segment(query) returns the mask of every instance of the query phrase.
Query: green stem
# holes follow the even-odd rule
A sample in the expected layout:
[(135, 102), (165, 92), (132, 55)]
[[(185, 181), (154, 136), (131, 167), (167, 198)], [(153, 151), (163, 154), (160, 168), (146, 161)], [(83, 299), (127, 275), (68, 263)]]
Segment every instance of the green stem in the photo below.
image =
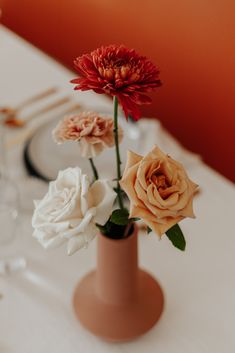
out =
[(94, 177), (94, 181), (98, 180), (99, 178), (98, 173), (92, 158), (89, 158), (90, 163), (93, 173)]
[(121, 190), (119, 182), (122, 176), (121, 175), (121, 163), (119, 147), (118, 128), (118, 99), (115, 95), (113, 99), (114, 105), (114, 131), (113, 129), (115, 141), (116, 158), (117, 178), (117, 193), (119, 205), (121, 209), (124, 209)]

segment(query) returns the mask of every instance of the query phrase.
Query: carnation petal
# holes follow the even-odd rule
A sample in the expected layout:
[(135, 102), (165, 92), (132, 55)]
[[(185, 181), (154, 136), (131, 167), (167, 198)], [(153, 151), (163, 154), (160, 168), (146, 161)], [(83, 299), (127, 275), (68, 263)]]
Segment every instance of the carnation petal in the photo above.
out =
[(81, 139), (79, 145), (80, 149), (80, 153), (83, 158), (87, 158), (87, 159), (91, 158), (95, 158), (97, 156), (103, 151), (103, 147), (102, 143), (91, 144), (84, 138), (85, 139)]
[[(58, 143), (62, 143), (68, 141), (79, 141), (80, 151), (82, 157), (87, 158), (94, 158), (102, 152), (104, 148), (111, 147), (114, 145), (113, 120), (112, 118), (102, 116), (95, 112), (85, 112), (85, 111), (78, 114), (65, 117), (56, 127), (53, 132), (53, 136), (54, 140)], [(119, 141), (121, 141), (123, 133), (121, 127), (119, 130)]]

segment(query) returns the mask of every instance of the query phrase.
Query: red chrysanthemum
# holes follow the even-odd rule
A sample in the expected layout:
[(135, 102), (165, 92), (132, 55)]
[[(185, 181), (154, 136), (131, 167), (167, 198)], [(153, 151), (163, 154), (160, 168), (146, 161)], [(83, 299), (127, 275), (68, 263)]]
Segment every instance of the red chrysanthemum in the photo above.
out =
[(150, 60), (143, 56), (141, 56), (133, 49), (129, 49), (124, 46), (108, 45), (110, 46), (103, 46), (93, 51), (89, 54), (85, 54), (75, 59), (74, 63), (75, 67), (79, 74), (78, 78), (72, 80), (71, 82), (76, 84), (75, 89), (84, 91), (91, 89), (100, 94), (104, 93), (113, 96), (117, 96), (118, 100), (122, 107), (127, 118), (130, 115), (133, 119), (138, 120), (141, 115), (138, 105), (147, 104), (151, 103), (151, 98), (142, 93), (151, 91), (161, 85), (159, 78), (159, 70)]

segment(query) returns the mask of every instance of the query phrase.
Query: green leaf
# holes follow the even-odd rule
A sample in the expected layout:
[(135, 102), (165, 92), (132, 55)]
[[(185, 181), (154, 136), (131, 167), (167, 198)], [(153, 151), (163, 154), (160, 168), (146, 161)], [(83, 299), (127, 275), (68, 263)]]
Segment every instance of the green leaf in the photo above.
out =
[(152, 231), (152, 230), (148, 225), (147, 227), (147, 234), (151, 233)]
[(127, 209), (118, 209), (113, 211), (110, 220), (111, 222), (118, 225), (127, 225), (129, 222), (129, 213)]
[(107, 235), (109, 234), (110, 228), (110, 224), (107, 222), (106, 224), (102, 226), (103, 225), (96, 224), (96, 225), (102, 234)]
[(136, 222), (140, 220), (140, 218), (134, 217), (133, 218), (129, 218), (129, 223), (132, 222)]
[(166, 234), (169, 239), (175, 247), (183, 251), (184, 251), (186, 246), (186, 242), (183, 234), (181, 230), (181, 229), (178, 224), (176, 224), (172, 227), (167, 231), (166, 230)]
[(133, 224), (129, 229), (129, 231), (127, 235), (126, 232), (127, 225), (118, 225), (113, 223), (109, 221), (107, 221), (105, 225), (101, 226), (103, 225), (96, 224), (102, 234), (110, 238), (115, 239), (122, 239), (124, 236), (125, 235), (126, 237), (133, 232)]

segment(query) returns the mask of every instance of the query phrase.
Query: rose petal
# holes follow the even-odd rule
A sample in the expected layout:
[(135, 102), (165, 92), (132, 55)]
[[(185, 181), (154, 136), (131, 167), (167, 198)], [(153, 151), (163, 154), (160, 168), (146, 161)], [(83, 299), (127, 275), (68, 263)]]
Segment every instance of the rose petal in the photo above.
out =
[(120, 184), (123, 189), (126, 193), (131, 202), (136, 205), (140, 205), (144, 206), (143, 202), (139, 199), (135, 190), (134, 185), (136, 178), (137, 171), (139, 166), (139, 164), (137, 163), (132, 166), (127, 170), (124, 172), (121, 182), (120, 180)]
[(179, 217), (181, 216), (174, 218), (167, 218), (165, 219), (165, 223), (159, 223), (150, 221), (152, 220), (146, 219), (145, 222), (152, 230), (154, 232), (161, 238), (162, 235), (174, 225), (181, 221), (184, 217)]
[(90, 190), (93, 197), (93, 206), (96, 207), (96, 213), (94, 217), (94, 222), (99, 223), (97, 224), (103, 225), (106, 223), (110, 216), (112, 212), (112, 210), (113, 204), (117, 196), (117, 195), (113, 190), (108, 181), (109, 180), (97, 180), (97, 181), (93, 183)]
[(95, 208), (90, 208), (92, 209), (89, 209), (82, 219), (81, 221), (76, 227), (68, 229), (68, 230), (63, 233), (63, 237), (68, 238), (68, 239), (79, 234), (80, 233), (84, 232), (86, 228), (87, 228), (96, 212)]
[(81, 200), (80, 198), (81, 206), (81, 211), (82, 215), (85, 215), (88, 209), (88, 193), (90, 184), (89, 179), (87, 175), (82, 175), (81, 182)]
[(46, 248), (59, 246), (66, 241), (69, 241), (68, 249), (69, 253), (72, 253), (81, 246), (82, 241), (80, 237), (82, 233), (88, 240), (94, 236), (96, 229), (95, 222), (99, 221), (102, 225), (107, 221), (112, 211), (112, 207), (116, 194), (107, 181), (100, 180), (93, 184), (91, 189), (88, 177), (82, 173), (79, 167), (67, 169), (59, 172), (56, 180), (50, 184), (48, 192), (42, 200), (35, 202), (35, 210), (32, 219), (32, 225), (34, 229), (34, 236)]
[(130, 217), (138, 217), (144, 220), (145, 223), (159, 235), (161, 235), (185, 217), (194, 217), (192, 206), (192, 200), (197, 186), (188, 177), (181, 164), (175, 161), (165, 154), (156, 146), (144, 157), (129, 152), (127, 163), (122, 179), (120, 183), (130, 200)]
[(86, 232), (79, 234), (79, 236), (73, 237), (70, 239), (69, 240), (67, 247), (67, 253), (68, 255), (72, 255), (77, 251), (87, 246), (94, 238), (98, 232), (97, 228), (92, 224), (90, 224), (87, 228)]
[[(157, 207), (153, 205), (149, 202), (148, 196), (144, 190), (142, 188), (138, 180), (136, 180), (135, 185), (135, 190), (138, 197), (145, 205), (157, 218), (157, 219), (164, 218), (169, 216), (173, 217), (177, 215), (177, 212), (166, 207), (162, 208)], [(166, 200), (161, 200), (164, 201)]]
[(41, 231), (36, 229), (33, 233), (33, 237), (37, 239), (40, 244), (46, 249), (50, 249), (55, 248), (61, 245), (65, 242), (65, 239), (56, 235), (53, 237), (49, 239), (46, 239), (45, 234), (47, 234)]
[(139, 155), (131, 151), (128, 151), (127, 154), (127, 160), (125, 168), (123, 175), (123, 178), (125, 178), (125, 175), (131, 167), (135, 165), (142, 160), (142, 156)]

